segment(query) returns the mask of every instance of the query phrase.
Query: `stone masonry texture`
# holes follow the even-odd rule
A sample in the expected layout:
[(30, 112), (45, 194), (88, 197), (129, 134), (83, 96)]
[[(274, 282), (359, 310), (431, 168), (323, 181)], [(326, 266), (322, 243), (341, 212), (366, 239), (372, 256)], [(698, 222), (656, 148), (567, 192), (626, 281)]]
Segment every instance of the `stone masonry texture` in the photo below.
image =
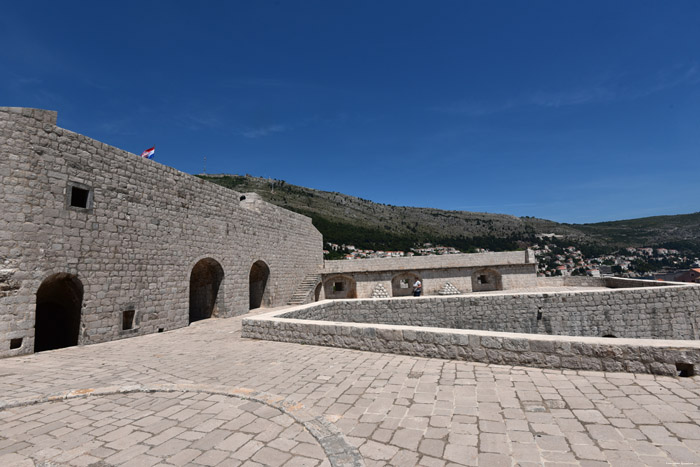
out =
[(289, 311), (280, 317), (298, 319), (417, 326), (539, 334), (600, 337), (609, 336), (625, 338), (676, 339), (700, 340), (700, 319), (697, 312), (700, 301), (700, 287), (691, 285), (546, 293), (502, 293), (491, 295), (381, 299), (335, 300)]
[[(299, 279), (322, 267), (322, 237), (308, 218), (261, 201), (242, 202), (238, 193), (56, 126), (56, 112), (22, 108), (0, 108), (0, 331), (0, 357), (33, 352), (36, 295), (42, 281), (56, 273), (75, 275), (84, 288), (78, 344), (94, 343), (188, 326), (190, 273), (198, 261), (209, 257), (221, 266), (223, 276), (216, 301), (216, 316), (225, 317), (246, 313), (249, 308), (248, 284), (251, 266), (261, 259), (269, 268), (264, 307), (288, 302)], [(89, 202), (85, 209), (70, 206), (68, 200), (73, 186), (89, 190)], [(135, 310), (134, 329), (122, 330), (122, 311)], [(11, 342), (22, 344), (13, 349)]]
[(347, 298), (344, 294), (337, 295), (329, 292), (333, 283), (340, 280), (350, 281), (355, 298), (370, 298), (376, 285), (380, 284), (391, 294), (393, 281), (398, 277), (411, 277), (411, 284), (416, 278), (422, 281), (424, 295), (438, 295), (448, 282), (463, 292), (472, 292), (476, 278), (484, 272), (493, 272), (501, 276), (501, 282), (497, 288), (506, 290), (513, 289), (531, 288), (537, 286), (535, 255), (529, 250), (523, 251), (441, 255), (370, 259), (325, 261), (322, 271), (324, 291), (320, 298)]
[(684, 368), (694, 375), (700, 368), (700, 344), (697, 340), (698, 319), (695, 308), (700, 292), (700, 286), (673, 285), (669, 286), (572, 292), (514, 294), (500, 293), (496, 295), (382, 299), (330, 300), (243, 320), (243, 337), (419, 356), (549, 368), (560, 368), (674, 375)]

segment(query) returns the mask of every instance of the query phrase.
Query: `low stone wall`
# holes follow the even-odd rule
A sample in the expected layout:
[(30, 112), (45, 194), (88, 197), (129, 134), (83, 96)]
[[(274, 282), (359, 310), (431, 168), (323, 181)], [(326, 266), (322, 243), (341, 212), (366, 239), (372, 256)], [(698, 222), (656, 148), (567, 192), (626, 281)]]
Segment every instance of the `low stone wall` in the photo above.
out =
[(336, 300), (319, 303), (315, 306), (288, 311), (280, 317), (298, 319), (417, 326), (555, 335), (603, 337), (700, 340), (700, 286), (688, 285), (672, 285), (664, 287), (648, 287), (608, 290), (589, 290), (551, 293), (503, 293), (488, 295), (378, 299)]
[[(435, 358), (455, 359), (493, 364), (532, 366), (543, 368), (642, 373), (665, 375), (693, 375), (697, 372), (700, 359), (700, 342), (694, 341), (615, 339), (557, 336), (550, 336), (398, 326), (376, 324), (338, 323), (280, 318), (287, 311), (270, 313), (243, 320), (242, 337), (316, 345)], [(301, 308), (326, 307), (328, 302), (306, 305)]]
[(564, 287), (568, 286), (579, 287), (597, 287), (620, 288), (647, 287), (662, 287), (676, 285), (688, 285), (687, 283), (624, 278), (614, 277), (567, 276), (557, 276), (553, 277), (537, 277), (536, 282), (539, 287)]
[[(510, 264), (485, 268), (481, 267), (450, 267), (431, 269), (402, 269), (382, 271), (354, 272), (327, 274), (324, 269), (323, 280), (325, 293), (322, 298), (347, 298), (348, 294), (337, 297), (331, 291), (331, 287), (334, 282), (345, 279), (354, 290), (354, 298), (370, 298), (375, 288), (380, 284), (391, 294), (392, 288), (392, 280), (397, 277), (410, 277), (409, 284), (413, 284), (416, 277), (422, 281), (423, 289), (423, 295), (438, 295), (447, 282), (463, 293), (473, 292), (473, 274), (486, 269), (496, 271), (501, 275), (501, 285), (504, 290), (524, 288), (532, 288), (537, 285), (536, 264), (522, 263), (524, 264)], [(345, 263), (359, 262), (364, 260), (344, 260)], [(384, 257), (376, 261), (385, 261)]]
[(536, 264), (535, 256), (531, 250), (522, 251), (477, 253), (421, 256), (392, 258), (382, 258), (347, 260), (336, 260), (324, 261), (323, 274), (338, 274), (356, 272), (397, 271), (429, 269), (476, 267), (522, 264)]
[[(320, 272), (323, 278), (323, 289), (320, 294), (321, 298), (335, 299), (376, 297), (375, 290), (380, 287), (392, 297), (411, 294), (411, 286), (418, 278), (422, 283), (422, 295), (439, 295), (448, 284), (462, 294), (474, 291), (532, 288), (537, 286), (535, 254), (530, 250), (525, 251), (419, 256), (412, 257), (325, 261), (323, 268)], [(394, 282), (406, 278), (408, 287), (403, 290), (393, 287)], [(338, 283), (344, 283), (339, 289), (334, 286)], [(490, 277), (485, 283), (480, 277)]]

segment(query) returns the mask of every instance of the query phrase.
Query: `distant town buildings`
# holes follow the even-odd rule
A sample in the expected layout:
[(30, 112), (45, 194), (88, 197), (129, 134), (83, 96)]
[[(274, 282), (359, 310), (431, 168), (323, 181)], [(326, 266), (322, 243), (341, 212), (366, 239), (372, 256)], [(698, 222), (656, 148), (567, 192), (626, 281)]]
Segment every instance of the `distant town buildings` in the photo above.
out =
[(700, 275), (700, 268), (687, 270), (690, 268), (700, 266), (700, 260), (683, 255), (678, 250), (663, 248), (640, 247), (636, 248), (625, 248), (615, 253), (591, 257), (585, 257), (580, 250), (573, 246), (563, 247), (543, 242), (530, 247), (538, 258), (538, 276), (559, 276), (586, 275), (596, 277), (614, 276), (636, 278), (654, 278), (660, 280), (667, 280), (689, 282), (696, 282)]
[[(462, 253), (453, 247), (448, 247), (426, 243), (420, 248), (412, 248), (409, 252), (399, 251), (388, 251), (364, 249), (359, 249), (352, 245), (338, 244), (326, 242), (327, 249), (323, 251), (325, 255), (331, 251), (347, 251), (344, 259), (366, 259), (375, 258), (408, 257), (417, 255), (424, 256), (434, 255), (457, 254)], [(488, 250), (480, 249), (476, 252), (484, 252)]]
[[(558, 236), (545, 234), (538, 237), (540, 242), (530, 247), (534, 252), (538, 261), (538, 276), (577, 276), (608, 277), (651, 278), (659, 280), (700, 283), (700, 259), (681, 254), (678, 250), (665, 248), (639, 247), (624, 248), (617, 252), (588, 258), (575, 246), (560, 247), (550, 241), (560, 241)], [(461, 253), (457, 248), (426, 243), (409, 251), (388, 251), (364, 249), (357, 248), (353, 245), (326, 243), (325, 254), (331, 251), (344, 253), (342, 257), (346, 259), (394, 258), (401, 257), (457, 254)], [(478, 249), (477, 252), (487, 252), (487, 249)]]
[(656, 274), (654, 276), (655, 279), (660, 280), (678, 282), (683, 282), (700, 283), (700, 268), (692, 268), (692, 269), (673, 272), (668, 273)]

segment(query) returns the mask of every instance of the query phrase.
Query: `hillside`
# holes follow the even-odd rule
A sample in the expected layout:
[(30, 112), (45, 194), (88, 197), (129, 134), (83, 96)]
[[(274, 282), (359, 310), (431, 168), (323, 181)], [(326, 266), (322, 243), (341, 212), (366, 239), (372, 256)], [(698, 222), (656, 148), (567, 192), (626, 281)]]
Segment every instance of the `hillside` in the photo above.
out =
[(488, 248), (492, 250), (504, 250), (520, 248), (535, 241), (535, 235), (543, 233), (554, 233), (566, 236), (567, 241), (592, 247), (617, 248), (624, 246), (642, 246), (673, 243), (669, 246), (694, 249), (700, 246), (700, 213), (674, 216), (663, 216), (590, 224), (563, 224), (543, 219), (497, 214), (385, 205), (340, 193), (323, 191), (292, 185), (280, 180), (234, 175), (198, 175), (202, 178), (242, 193), (255, 192), (268, 202), (309, 216), (328, 242), (353, 244), (361, 248), (407, 250), (418, 243), (429, 242), (452, 246), (465, 251), (476, 248)]
[(683, 245), (700, 243), (700, 212), (695, 213), (667, 216), (659, 216), (599, 223), (575, 225), (576, 228), (587, 235), (604, 239), (612, 243), (628, 246), (635, 246), (673, 243)]

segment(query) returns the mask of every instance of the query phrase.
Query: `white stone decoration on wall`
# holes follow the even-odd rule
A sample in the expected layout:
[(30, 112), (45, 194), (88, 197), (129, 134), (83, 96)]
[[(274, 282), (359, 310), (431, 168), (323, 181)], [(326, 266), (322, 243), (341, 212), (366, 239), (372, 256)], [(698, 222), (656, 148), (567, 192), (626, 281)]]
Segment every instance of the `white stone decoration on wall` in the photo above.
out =
[(373, 290), (370, 298), (389, 298), (389, 295), (384, 286), (380, 283), (375, 286)]
[(454, 295), (461, 294), (461, 292), (449, 282), (446, 282), (444, 286), (442, 288), (438, 293), (440, 295)]

